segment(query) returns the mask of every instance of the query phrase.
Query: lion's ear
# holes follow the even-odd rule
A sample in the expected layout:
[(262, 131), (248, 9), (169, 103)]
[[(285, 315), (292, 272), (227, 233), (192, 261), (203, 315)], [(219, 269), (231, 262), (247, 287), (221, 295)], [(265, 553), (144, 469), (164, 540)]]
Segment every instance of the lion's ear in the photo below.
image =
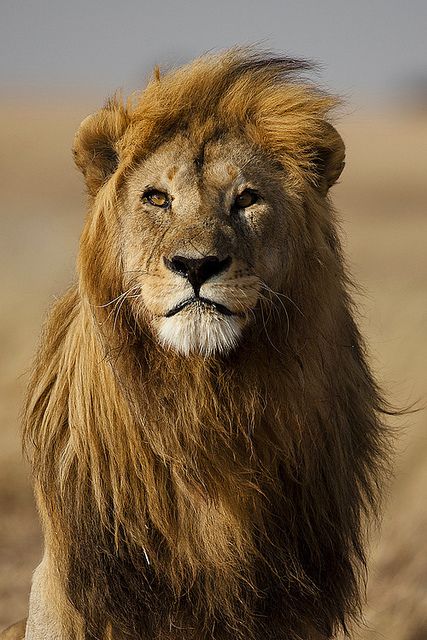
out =
[(102, 185), (117, 168), (119, 161), (119, 156), (117, 144), (129, 124), (129, 115), (122, 105), (115, 102), (97, 112), (87, 117), (81, 124), (74, 139), (73, 152), (76, 165), (83, 172), (89, 193), (94, 196)]
[(314, 162), (318, 186), (323, 196), (326, 195), (329, 189), (339, 178), (345, 166), (345, 146), (341, 137), (333, 126), (326, 122), (322, 122), (322, 141), (316, 148), (314, 154)]

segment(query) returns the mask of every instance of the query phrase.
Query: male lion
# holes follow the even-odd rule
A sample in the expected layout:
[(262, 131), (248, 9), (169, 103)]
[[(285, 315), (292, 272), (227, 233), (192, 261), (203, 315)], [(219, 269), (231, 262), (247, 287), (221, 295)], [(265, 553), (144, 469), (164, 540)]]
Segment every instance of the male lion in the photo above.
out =
[(56, 303), (46, 327), (29, 390), (25, 416), (24, 441), (30, 458), (45, 537), (45, 556), (34, 577), (25, 639), (264, 640), (325, 640), (346, 627), (359, 612), (366, 514), (375, 509), (384, 453), (385, 430), (381, 419), (382, 403), (365, 359), (363, 345), (355, 323), (329, 192), (344, 167), (344, 144), (327, 117), (337, 101), (297, 76), (309, 67), (302, 62), (234, 49), (219, 56), (206, 56), (161, 78), (158, 72), (139, 97), (125, 104), (117, 98), (82, 123), (74, 143), (75, 162), (84, 174), (89, 194), (89, 213), (81, 239), (77, 283)]

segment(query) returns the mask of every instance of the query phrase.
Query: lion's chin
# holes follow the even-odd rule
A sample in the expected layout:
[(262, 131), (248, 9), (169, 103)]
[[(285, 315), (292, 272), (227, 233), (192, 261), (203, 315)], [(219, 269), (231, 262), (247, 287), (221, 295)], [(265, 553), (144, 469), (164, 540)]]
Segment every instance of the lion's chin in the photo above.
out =
[(226, 354), (236, 347), (241, 337), (244, 321), (241, 317), (233, 316), (226, 316), (211, 310), (193, 309), (189, 312), (182, 312), (170, 317), (161, 318), (157, 327), (157, 332), (160, 343), (166, 348), (170, 348), (186, 356), (195, 353), (205, 356), (210, 356), (216, 354)]

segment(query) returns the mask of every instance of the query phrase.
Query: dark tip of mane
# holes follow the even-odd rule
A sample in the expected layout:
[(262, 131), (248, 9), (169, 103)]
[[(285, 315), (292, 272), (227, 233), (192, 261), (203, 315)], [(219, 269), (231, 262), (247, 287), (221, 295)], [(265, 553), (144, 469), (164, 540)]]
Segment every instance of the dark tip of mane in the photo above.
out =
[(246, 54), (238, 66), (242, 73), (253, 72), (262, 72), (264, 71), (273, 72), (281, 77), (298, 72), (311, 71), (315, 69), (316, 65), (313, 61), (305, 59), (300, 59), (284, 56), (279, 56), (267, 51)]
[(310, 83), (309, 73), (312, 73), (318, 70), (319, 66), (311, 60), (297, 58), (277, 55), (269, 51), (242, 47), (234, 50), (234, 59), (232, 58), (229, 70), (220, 81), (225, 91), (243, 76), (257, 76), (261, 78), (265, 78), (265, 82), (279, 85), (284, 82), (289, 83), (300, 81), (306, 83)]

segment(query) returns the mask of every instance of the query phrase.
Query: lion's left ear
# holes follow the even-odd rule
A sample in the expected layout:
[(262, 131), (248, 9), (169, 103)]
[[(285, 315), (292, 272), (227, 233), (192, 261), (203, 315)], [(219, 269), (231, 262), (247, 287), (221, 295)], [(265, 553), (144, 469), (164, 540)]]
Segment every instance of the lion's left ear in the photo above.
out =
[(327, 122), (322, 122), (322, 138), (321, 142), (316, 148), (313, 155), (318, 187), (322, 195), (326, 195), (329, 189), (339, 178), (345, 166), (345, 146), (341, 137), (333, 126)]
[(90, 194), (94, 197), (99, 189), (116, 169), (119, 162), (119, 157), (117, 144), (129, 125), (129, 115), (123, 105), (113, 100), (110, 104), (96, 113), (89, 116), (82, 122), (75, 136), (73, 147), (73, 152), (76, 165), (82, 171)]

